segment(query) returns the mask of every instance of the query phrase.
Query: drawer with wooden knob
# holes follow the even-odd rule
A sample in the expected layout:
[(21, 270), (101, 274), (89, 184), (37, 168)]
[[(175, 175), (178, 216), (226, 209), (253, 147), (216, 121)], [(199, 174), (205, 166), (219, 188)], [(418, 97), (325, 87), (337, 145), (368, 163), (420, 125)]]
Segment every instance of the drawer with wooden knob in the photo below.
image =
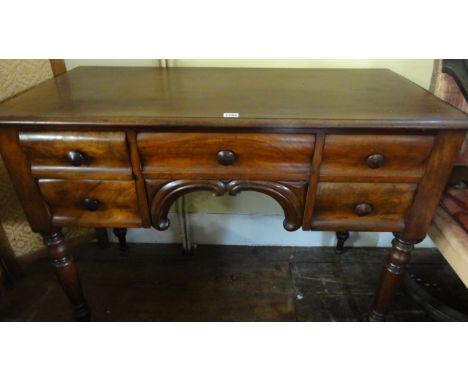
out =
[(106, 179), (132, 179), (132, 174), (125, 134), (124, 132), (19, 132), (20, 145), (30, 161), (33, 176), (40, 178), (67, 178)]
[(143, 173), (146, 178), (160, 179), (171, 178), (226, 179), (277, 180), (307, 180), (310, 175), (310, 167), (315, 145), (315, 136), (311, 134), (268, 134), (246, 133), (140, 133), (137, 140), (138, 148), (142, 162)]
[(134, 181), (58, 180), (40, 179), (38, 183), (41, 194), (51, 211), (53, 223), (60, 226), (73, 225), (91, 227), (107, 227), (111, 226), (126, 227), (139, 227), (142, 223), (141, 215), (139, 211)]
[(385, 181), (396, 182), (418, 182), (423, 175), (425, 163), (431, 152), (435, 138), (430, 135), (348, 135), (333, 135), (327, 135), (325, 143), (320, 171), (320, 181), (350, 181), (379, 182)]
[(312, 223), (312, 228), (318, 230), (334, 230), (375, 231), (380, 232), (385, 231), (398, 232), (403, 228), (405, 215), (412, 203), (418, 184), (404, 183), (400, 184), (386, 183), (344, 183), (322, 182), (318, 184)]

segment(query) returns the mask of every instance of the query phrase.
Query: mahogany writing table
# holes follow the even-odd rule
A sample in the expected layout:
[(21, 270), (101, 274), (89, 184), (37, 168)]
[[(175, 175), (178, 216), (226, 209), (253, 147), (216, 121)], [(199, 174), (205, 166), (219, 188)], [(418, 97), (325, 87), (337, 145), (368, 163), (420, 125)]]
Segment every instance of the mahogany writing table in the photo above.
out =
[(82, 67), (50, 80), (0, 105), (0, 150), (32, 230), (43, 235), (59, 280), (72, 304), (77, 319), (89, 319), (90, 311), (83, 296), (76, 266), (68, 251), (60, 228), (64, 226), (101, 227), (151, 227), (164, 231), (169, 225), (168, 210), (177, 198), (192, 191), (207, 190), (216, 195), (234, 195), (245, 190), (261, 192), (276, 200), (284, 211), (284, 228), (288, 230), (363, 231), (391, 232), (395, 235), (369, 317), (373, 320), (383, 320), (413, 246), (424, 238), (468, 126), (468, 117), (418, 86), (388, 70), (370, 69), (251, 69), (209, 68), (132, 68)]

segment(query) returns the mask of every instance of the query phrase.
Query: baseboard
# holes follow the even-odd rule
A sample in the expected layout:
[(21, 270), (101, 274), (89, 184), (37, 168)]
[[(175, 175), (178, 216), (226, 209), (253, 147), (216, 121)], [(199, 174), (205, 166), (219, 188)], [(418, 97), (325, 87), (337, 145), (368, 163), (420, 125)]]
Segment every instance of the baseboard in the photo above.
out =
[[(335, 246), (336, 240), (334, 232), (307, 232), (300, 229), (294, 232), (288, 232), (283, 227), (283, 217), (279, 215), (241, 214), (218, 214), (197, 212), (189, 215), (191, 240), (193, 244), (237, 245), (258, 246), (299, 246), (322, 247)], [(158, 231), (154, 229), (129, 229), (127, 237), (129, 242), (148, 243), (181, 243), (181, 232), (176, 214), (170, 214), (171, 225), (167, 231)], [(352, 232), (346, 244), (347, 246), (366, 247), (388, 247), (393, 237), (392, 233), (368, 233)], [(427, 237), (422, 243), (418, 244), (418, 248), (435, 248), (434, 243)], [(116, 242), (116, 238), (110, 233), (111, 241)]]

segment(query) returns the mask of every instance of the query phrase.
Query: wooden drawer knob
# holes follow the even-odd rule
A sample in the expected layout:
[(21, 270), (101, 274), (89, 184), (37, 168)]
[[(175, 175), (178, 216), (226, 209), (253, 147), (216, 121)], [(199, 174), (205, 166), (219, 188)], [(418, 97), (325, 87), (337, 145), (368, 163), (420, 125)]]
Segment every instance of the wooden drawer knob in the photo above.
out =
[(367, 203), (359, 203), (361, 204), (357, 204), (354, 209), (355, 214), (359, 216), (365, 216), (370, 214), (371, 212), (372, 214), (373, 209), (372, 205), (371, 205)]
[(367, 160), (368, 167), (374, 169), (382, 167), (385, 161), (385, 157), (383, 155), (379, 154), (373, 154), (368, 157)]
[(234, 152), (227, 150), (222, 150), (217, 153), (217, 157), (218, 163), (225, 166), (230, 165), (231, 165), (235, 162), (236, 156)]
[(78, 167), (79, 167), (84, 163), (85, 159), (83, 154), (77, 151), (71, 151), (67, 153), (66, 157), (67, 159), (73, 166)]
[(87, 209), (89, 211), (93, 211), (91, 212), (98, 210), (101, 204), (99, 200), (92, 198), (87, 198), (83, 200), (83, 204), (86, 210)]

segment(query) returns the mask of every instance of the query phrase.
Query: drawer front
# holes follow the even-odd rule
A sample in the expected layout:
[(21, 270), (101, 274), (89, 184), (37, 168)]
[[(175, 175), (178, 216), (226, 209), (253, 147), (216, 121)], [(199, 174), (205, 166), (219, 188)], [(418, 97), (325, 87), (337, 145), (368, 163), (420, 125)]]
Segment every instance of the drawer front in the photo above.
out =
[(106, 179), (131, 179), (132, 175), (127, 146), (124, 132), (105, 132), (101, 133), (87, 132), (46, 132), (40, 133), (20, 132), (19, 138), (21, 146), (31, 163), (33, 175), (38, 178), (71, 178)]
[(434, 137), (421, 135), (417, 136), (385, 135), (328, 135), (326, 138), (319, 178), (323, 181), (354, 181), (375, 182), (379, 181), (402, 182), (418, 182), (423, 174), (425, 161), (430, 155), (434, 141)]
[(417, 186), (416, 184), (368, 183), (334, 183), (322, 182), (318, 184), (312, 228), (318, 230), (385, 231), (399, 231), (403, 228), (405, 215), (412, 203)]
[(134, 181), (106, 181), (84, 180), (55, 180), (40, 179), (39, 184), (40, 192), (51, 209), (54, 224), (61, 225), (74, 225), (94, 227), (136, 227), (141, 226), (141, 217), (138, 206)]
[(299, 134), (250, 134), (223, 133), (219, 134), (203, 133), (139, 133), (138, 138), (138, 148), (142, 161), (144, 177), (161, 179), (170, 178), (195, 178), (224, 179), (307, 180), (309, 176), (310, 166), (314, 149), (315, 137), (311, 135)]

